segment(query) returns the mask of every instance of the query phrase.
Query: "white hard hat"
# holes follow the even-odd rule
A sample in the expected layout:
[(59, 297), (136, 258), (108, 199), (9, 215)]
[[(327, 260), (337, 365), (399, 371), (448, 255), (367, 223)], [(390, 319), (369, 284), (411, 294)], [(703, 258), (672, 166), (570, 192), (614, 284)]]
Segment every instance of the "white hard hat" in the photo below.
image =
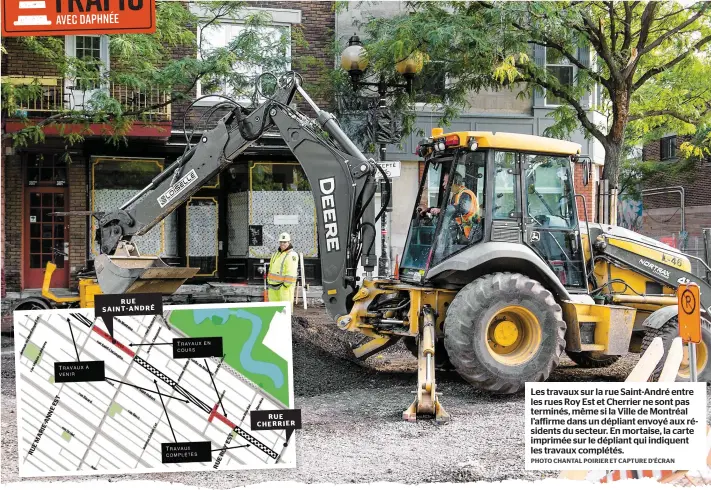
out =
[(284, 232), (279, 235), (279, 241), (282, 242), (290, 242), (291, 240), (290, 236), (288, 233)]

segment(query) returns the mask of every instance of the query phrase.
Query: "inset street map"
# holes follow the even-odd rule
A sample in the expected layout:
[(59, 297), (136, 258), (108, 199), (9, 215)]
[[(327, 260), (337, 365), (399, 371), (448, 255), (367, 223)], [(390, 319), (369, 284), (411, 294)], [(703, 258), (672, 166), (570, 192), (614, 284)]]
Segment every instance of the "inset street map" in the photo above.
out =
[(125, 316), (113, 318), (114, 339), (101, 319), (94, 317), (94, 309), (32, 310), (15, 312), (15, 330), (19, 464), (20, 476), (38, 476), (146, 472), (260, 469), (272, 467), (294, 468), (296, 460), (294, 431), (288, 420), (280, 420), (281, 414), (293, 409), (293, 381), (290, 309), (286, 303), (248, 304), (165, 306), (163, 315)]

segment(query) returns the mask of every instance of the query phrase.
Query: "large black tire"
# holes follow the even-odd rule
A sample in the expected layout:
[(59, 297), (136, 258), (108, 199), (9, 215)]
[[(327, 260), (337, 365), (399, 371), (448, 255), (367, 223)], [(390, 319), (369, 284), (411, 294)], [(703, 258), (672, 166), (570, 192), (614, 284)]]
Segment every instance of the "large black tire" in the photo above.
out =
[[(478, 278), (458, 292), (448, 309), (444, 326), (445, 346), (451, 362), (462, 377), (475, 386), (488, 391), (500, 393), (514, 393), (523, 389), (526, 382), (538, 382), (546, 380), (557, 365), (564, 350), (566, 325), (562, 316), (562, 309), (556, 302), (554, 296), (537, 281), (518, 273), (496, 273)], [(530, 339), (526, 342), (526, 335), (516, 336), (516, 343), (505, 347), (496, 344), (491, 337), (492, 330), (505, 323), (517, 325), (516, 331), (530, 331)], [(514, 309), (512, 317), (500, 312), (508, 309)], [(493, 349), (513, 349), (511, 353), (502, 353)]]
[(571, 360), (578, 366), (582, 368), (604, 368), (610, 366), (619, 360), (620, 356), (614, 355), (606, 355), (588, 351), (577, 352), (567, 351), (566, 349), (566, 353)]
[(15, 311), (42, 310), (51, 309), (51, 304), (43, 298), (33, 297), (29, 297), (19, 301), (19, 302), (15, 304), (12, 310)]
[[(660, 375), (667, 357), (669, 350), (674, 339), (679, 336), (678, 318), (674, 316), (658, 329), (654, 329), (648, 328), (645, 332), (640, 352), (642, 356), (646, 351), (655, 337), (661, 337), (664, 349), (663, 356), (650, 377), (650, 381), (657, 381)], [(701, 342), (697, 346), (697, 379), (701, 382), (711, 382), (711, 362), (708, 357), (711, 352), (711, 323), (702, 317), (702, 335)], [(686, 366), (683, 361), (676, 380), (678, 382), (689, 382), (688, 355), (685, 351)], [(686, 342), (683, 347), (686, 352), (688, 348)]]

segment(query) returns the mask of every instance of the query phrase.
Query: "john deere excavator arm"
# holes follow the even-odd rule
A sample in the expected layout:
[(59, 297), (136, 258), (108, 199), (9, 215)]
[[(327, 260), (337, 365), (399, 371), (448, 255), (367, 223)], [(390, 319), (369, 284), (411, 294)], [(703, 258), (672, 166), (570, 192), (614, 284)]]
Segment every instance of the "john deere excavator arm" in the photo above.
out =
[[(279, 78), (276, 92), (254, 111), (245, 116), (238, 106), (219, 121), (215, 128), (202, 134), (200, 142), (153, 179), (151, 183), (122, 206), (101, 216), (97, 233), (101, 254), (95, 261), (97, 278), (104, 294), (158, 290), (166, 295), (173, 291), (159, 285), (164, 277), (174, 290), (193, 274), (193, 270), (168, 267), (159, 259), (145, 263), (130, 242), (131, 237), (143, 235), (191, 197), (207, 182), (232, 162), (267, 131), (276, 128), (301, 164), (311, 185), (318, 217), (318, 237), (321, 257), (324, 301), (333, 319), (349, 312), (351, 298), (357, 285), (356, 271), (359, 259), (367, 276), (371, 275), (376, 263), (374, 245), (376, 216), (374, 207), (375, 173), (379, 168), (372, 159), (367, 159), (341, 129), (331, 114), (318, 108), (301, 86), (299, 76), (293, 72)], [(289, 107), (297, 91), (317, 115), (316, 121)], [(134, 285), (138, 279), (154, 285), (143, 289)]]

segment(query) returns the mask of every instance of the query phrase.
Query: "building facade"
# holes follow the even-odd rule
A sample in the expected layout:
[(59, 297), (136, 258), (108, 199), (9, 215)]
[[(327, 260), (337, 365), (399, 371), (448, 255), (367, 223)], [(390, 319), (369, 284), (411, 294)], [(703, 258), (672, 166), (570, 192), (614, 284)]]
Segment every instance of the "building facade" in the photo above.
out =
[[(464, 108), (459, 116), (444, 128), (445, 132), (456, 131), (487, 131), (540, 135), (555, 122), (549, 112), (557, 107), (556, 101), (537, 91), (532, 98), (518, 98), (515, 90), (485, 91), (470, 94), (468, 98), (469, 107)], [(401, 175), (393, 180), (393, 211), (390, 217), (390, 258), (402, 257), (405, 242), (424, 168), (422, 159), (416, 156), (415, 151), (421, 137), (414, 133), (403, 139), (400, 145), (389, 145), (387, 149), (387, 160), (401, 161)], [(575, 192), (586, 195), (585, 208), (578, 199), (579, 218), (595, 221), (594, 193), (604, 160), (604, 150), (597, 140), (585, 138), (582, 132), (578, 131), (570, 139), (582, 145), (582, 154), (591, 157), (593, 168), (588, 186), (583, 186), (583, 165), (574, 165)], [(368, 2), (361, 7), (338, 11), (336, 18), (336, 37), (342, 47), (346, 46), (349, 38), (355, 34), (360, 35), (359, 27), (367, 14), (377, 17), (390, 17), (406, 11), (406, 2)], [(546, 51), (544, 47), (536, 47), (533, 56), (537, 62), (558, 74), (562, 82), (574, 80), (576, 67)], [(425, 103), (416, 103), (417, 117), (415, 125), (424, 135), (429, 136), (433, 128), (438, 126), (439, 113), (437, 109)], [(603, 116), (591, 110), (597, 105), (598, 92), (594, 91), (580, 101), (584, 107), (590, 110), (590, 118), (597, 124), (603, 124)], [(582, 61), (590, 59), (590, 50), (581, 48), (577, 57)], [(437, 83), (429, 79), (427, 84), (436, 90)], [(378, 240), (377, 253), (380, 257), (381, 244)], [(437, 73), (429, 72), (427, 77), (437, 77)], [(443, 76), (439, 83), (446, 83)], [(438, 183), (429, 183), (436, 187)]]
[[(150, 125), (137, 121), (127, 135), (125, 145), (115, 146), (99, 136), (104, 128), (95, 124), (82, 142), (68, 147), (56, 128), (46, 127), (46, 142), (14, 149), (5, 138), (2, 145), (3, 295), (41, 288), (46, 262), (55, 260), (58, 267), (52, 279), (52, 288), (75, 288), (78, 272), (90, 267), (98, 252), (94, 238), (96, 223), (87, 213), (117, 208), (150, 182), (156, 175), (184, 153), (186, 145), (182, 119), (190, 100), (170, 104), (150, 114)], [(278, 135), (267, 135), (156, 227), (135, 240), (142, 255), (158, 255), (169, 264), (201, 268), (193, 282), (262, 283), (259, 268), (277, 246), (277, 236), (280, 231), (291, 232), (296, 249), (305, 254), (307, 279), (312, 283), (320, 280), (314, 204), (304, 174), (295, 158)], [(300, 60), (319, 60), (327, 67), (332, 61), (325, 48), (332, 42), (335, 18), (332, 2), (271, 1), (251, 3), (245, 11), (267, 11), (274, 27), (290, 36), (290, 68), (303, 72), (306, 83), (317, 83), (321, 74), (315, 69), (301, 70)], [(13, 37), (2, 40), (8, 54), (2, 56), (3, 83), (25, 85), (38, 82), (44, 95), (32, 101), (18, 101), (22, 111), (32, 120), (41, 120), (67, 107), (78, 108), (89, 98), (85, 85), (80, 91), (75, 80), (66, 79), (50, 64)], [(69, 56), (91, 56), (111, 66), (111, 54), (106, 36), (69, 36), (61, 38)], [(141, 94), (117, 85), (96, 89), (106, 90), (126, 107), (149, 107), (166, 100), (167, 94), (149, 90)], [(193, 144), (198, 141), (202, 127), (196, 124), (220, 100), (207, 98), (193, 108), (187, 120), (187, 132), (194, 131)], [(224, 21), (213, 33), (214, 42), (227, 43), (240, 28), (243, 20)], [(16, 114), (3, 114), (3, 133), (11, 133), (24, 126)], [(174, 59), (199, 56), (194, 50), (181, 47), (172, 49)], [(194, 98), (205, 95), (198, 84), (189, 95)], [(84, 213), (70, 216), (56, 215), (67, 211)], [(302, 36), (290, 35), (297, 28)], [(301, 36), (308, 45), (296, 41)]]
[[(127, 138), (127, 144), (117, 147), (98, 136), (86, 135), (84, 141), (67, 149), (56, 128), (47, 128), (45, 143), (14, 149), (3, 140), (2, 154), (3, 266), (3, 295), (41, 288), (46, 262), (56, 260), (58, 267), (51, 284), (53, 288), (74, 288), (78, 272), (90, 267), (98, 251), (94, 240), (95, 222), (86, 214), (119, 207), (185, 151), (183, 117), (190, 99), (169, 105), (151, 115), (151, 124), (135, 123)], [(259, 269), (272, 253), (279, 231), (289, 231), (297, 249), (305, 255), (307, 279), (311, 285), (321, 280), (313, 198), (301, 167), (278, 135), (266, 135), (159, 225), (135, 241), (143, 255), (159, 255), (168, 264), (201, 268), (192, 282), (262, 283)], [(308, 47), (293, 40), (290, 44), (291, 67), (301, 73), (307, 84), (319, 84), (322, 76), (312, 60), (329, 69), (336, 64), (331, 49), (335, 40), (344, 47), (362, 13), (361, 8), (335, 12), (333, 2), (263, 1), (250, 3), (248, 10), (265, 10), (271, 15), (273, 27), (284, 33), (299, 28)], [(521, 101), (514, 91), (472, 93), (469, 107), (445, 130), (499, 131), (539, 135), (554, 122), (548, 113), (556, 104), (542, 93)], [(76, 80), (65, 79), (45, 60), (24, 48), (15, 38), (3, 40), (8, 53), (2, 57), (3, 83), (27, 84), (36, 79), (43, 89), (43, 98), (23, 108), (29, 118), (39, 120), (57, 112), (58, 107), (80, 107), (88, 97), (85, 90), (76, 89)], [(401, 175), (393, 180), (393, 210), (390, 216), (390, 257), (401, 256), (424, 165), (414, 152), (420, 137), (414, 134), (387, 149), (387, 158), (401, 161)], [(597, 166), (586, 189), (582, 185), (582, 167), (574, 169), (576, 192), (586, 194), (587, 216), (595, 220), (592, 195), (604, 156), (600, 145), (577, 134), (573, 137)], [(90, 55), (110, 66), (111, 56), (107, 38), (100, 36), (63, 37), (68, 56)], [(149, 107), (167, 96), (154, 90), (138, 94), (118, 85), (105, 88), (124, 105)], [(220, 100), (208, 97), (195, 105), (186, 119), (195, 144), (200, 135), (199, 119)], [(419, 102), (417, 125), (427, 136), (437, 124), (437, 109)], [(575, 76), (573, 68), (537, 49), (534, 58), (567, 78)], [(225, 23), (209, 37), (214, 45), (224, 45), (240, 28), (240, 19)], [(404, 7), (404, 2), (370, 2), (364, 8), (375, 15), (392, 15)], [(3, 132), (12, 133), (23, 124), (10, 113), (3, 120)], [(194, 50), (178, 47), (171, 51), (175, 59), (198, 56)], [(190, 94), (193, 99), (206, 95), (199, 83)], [(591, 94), (582, 102), (593, 108), (596, 94)], [(83, 212), (79, 215), (57, 216), (54, 212)], [(328, 107), (330, 101), (315, 98), (320, 107)], [(381, 240), (376, 240), (376, 254), (381, 255)], [(95, 135), (101, 134), (102, 127), (93, 127)], [(53, 249), (61, 250), (66, 256), (54, 254)], [(68, 153), (72, 161), (61, 158)]]
[[(708, 190), (711, 186), (711, 157), (696, 161), (692, 165), (684, 164), (685, 170), (680, 172), (666, 172), (658, 177), (653, 184), (645, 184), (641, 191), (641, 200), (636, 202), (636, 209), (639, 219), (636, 223), (636, 231), (665, 242), (695, 256), (703, 257), (704, 246), (702, 229), (711, 228), (711, 197)], [(688, 137), (668, 135), (644, 146), (642, 154), (643, 160), (668, 163), (673, 166), (683, 164), (679, 157), (679, 147)]]

